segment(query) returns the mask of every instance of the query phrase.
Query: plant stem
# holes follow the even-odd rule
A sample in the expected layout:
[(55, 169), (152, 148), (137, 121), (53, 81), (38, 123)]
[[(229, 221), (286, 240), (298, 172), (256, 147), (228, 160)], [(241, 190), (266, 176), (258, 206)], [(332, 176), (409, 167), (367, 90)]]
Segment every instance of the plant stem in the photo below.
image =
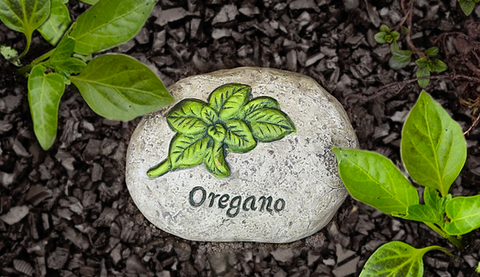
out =
[(454, 236), (449, 235), (444, 231), (432, 223), (424, 222), (427, 226), (428, 226), (434, 231), (444, 238), (448, 239), (451, 243), (455, 245), (457, 248), (462, 249), (464, 246), (462, 241), (458, 239)]
[(19, 75), (25, 75), (36, 65), (42, 62), (50, 57), (55, 49), (53, 49), (39, 57), (34, 60), (29, 64), (23, 67), (18, 70)]

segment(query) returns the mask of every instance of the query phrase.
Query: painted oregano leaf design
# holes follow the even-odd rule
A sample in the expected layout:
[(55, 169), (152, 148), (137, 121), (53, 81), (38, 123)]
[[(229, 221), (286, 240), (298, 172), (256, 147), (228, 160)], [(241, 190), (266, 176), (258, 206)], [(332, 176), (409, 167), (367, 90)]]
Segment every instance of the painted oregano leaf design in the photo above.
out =
[(230, 169), (225, 159), (228, 152), (241, 153), (249, 152), (256, 146), (258, 141), (263, 142), (270, 142), (281, 139), (287, 135), (296, 132), (295, 126), (287, 114), (280, 110), (280, 105), (274, 98), (264, 96), (252, 99), (251, 87), (243, 84), (233, 83), (220, 86), (211, 93), (208, 99), (208, 103), (195, 99), (186, 99), (179, 102), (167, 112), (166, 119), (169, 126), (177, 133), (171, 141), (168, 156), (164, 161), (147, 171), (148, 177), (156, 177), (177, 169), (192, 167), (204, 163), (208, 171), (218, 178), (230, 176)]

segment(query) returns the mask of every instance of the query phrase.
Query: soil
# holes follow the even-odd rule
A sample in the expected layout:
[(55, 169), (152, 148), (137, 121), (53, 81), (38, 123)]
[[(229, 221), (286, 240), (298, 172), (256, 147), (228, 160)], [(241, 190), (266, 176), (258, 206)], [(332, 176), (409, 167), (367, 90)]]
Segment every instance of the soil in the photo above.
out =
[[(479, 230), (463, 237), (468, 247), (460, 251), (422, 224), (403, 220), (384, 214), (349, 197), (329, 224), (316, 234), (291, 244), (193, 242), (184, 240), (157, 229), (144, 218), (131, 200), (124, 181), (125, 157), (129, 139), (139, 119), (126, 122), (106, 120), (93, 113), (73, 86), (67, 88), (59, 108), (57, 141), (49, 151), (43, 151), (35, 140), (27, 99), (26, 80), (14, 74), (15, 68), (2, 61), (0, 77), (0, 268), (0, 276), (358, 276), (367, 259), (380, 245), (393, 240), (404, 241), (418, 248), (433, 245), (443, 246), (452, 253), (452, 258), (439, 251), (428, 252), (424, 258), (425, 276), (477, 276), (474, 269), (480, 259)], [(110, 51), (129, 54), (150, 66), (168, 86), (186, 76), (241, 66), (271, 67), (303, 73), (323, 84), (344, 106), (357, 133), (361, 148), (376, 151), (385, 155), (401, 166), (399, 146), (403, 121), (415, 102), (421, 90), (415, 79), (416, 64), (412, 63), (401, 70), (392, 70), (388, 64), (390, 54), (388, 45), (375, 43), (374, 36), (381, 24), (396, 27), (404, 17), (401, 0), (368, 1), (352, 0), (253, 0), (231, 1), (160, 0), (147, 23), (135, 39)], [(480, 126), (473, 126), (480, 103), (479, 68), (480, 4), (470, 16), (465, 16), (455, 0), (420, 0), (414, 2), (410, 41), (421, 51), (438, 45), (441, 59), (447, 63), (449, 70), (437, 75), (426, 89), (455, 119), (467, 133), (468, 157), (465, 167), (451, 189), (453, 196), (480, 194)], [(7, 44), (21, 51), (26, 43), (24, 37), (0, 24), (0, 44)], [(36, 32), (27, 61), (50, 48)], [(70, 0), (69, 8), (74, 18), (87, 8), (86, 4)], [(400, 48), (407, 49), (406, 40), (401, 38)]]

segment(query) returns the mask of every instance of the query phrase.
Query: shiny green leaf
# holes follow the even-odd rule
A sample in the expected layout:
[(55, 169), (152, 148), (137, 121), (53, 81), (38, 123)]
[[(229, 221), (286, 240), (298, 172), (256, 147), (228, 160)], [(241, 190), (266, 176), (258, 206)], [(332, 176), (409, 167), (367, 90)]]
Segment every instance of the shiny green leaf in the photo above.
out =
[(202, 162), (207, 149), (209, 138), (208, 136), (191, 136), (180, 134), (175, 135), (170, 144), (169, 155), (171, 166), (171, 170), (174, 170), (178, 168), (183, 168), (192, 167), (201, 163)]
[(408, 207), (419, 203), (418, 193), (408, 180), (392, 162), (391, 160), (377, 153), (369, 151), (354, 149), (346, 149), (334, 148), (333, 150), (337, 158), (340, 177), (351, 195), (356, 199), (374, 207), (386, 214), (393, 214), (397, 216), (401, 216), (407, 214)]
[(156, 0), (101, 0), (77, 18), (76, 26), (70, 35), (76, 40), (75, 52), (87, 55), (114, 47), (115, 46), (125, 43), (134, 37), (140, 30), (148, 18), (155, 4)]
[[(430, 75), (430, 71), (428, 67), (425, 67), (421, 68), (421, 67), (417, 69), (416, 74), (417, 78), (419, 78), (417, 81), (420, 87), (423, 88), (427, 87), (430, 81), (430, 79), (428, 78), (422, 78), (425, 77), (429, 77)], [(421, 78), (423, 79), (420, 79)]]
[(409, 114), (407, 118), (402, 131), (401, 152), (403, 162), (407, 171), (415, 182), (423, 186), (432, 188), (440, 191), (442, 196), (446, 196), (452, 183), (456, 179), (464, 164), (466, 159), (466, 142), (459, 124), (452, 119), (445, 110), (426, 93), (422, 91), (417, 102)]
[(432, 69), (431, 71), (440, 73), (446, 70), (447, 69), (447, 65), (442, 61), (437, 59), (437, 60), (432, 61)]
[(383, 24), (380, 26), (380, 30), (381, 32), (390, 33), (390, 29), (387, 25)]
[(266, 96), (262, 96), (253, 99), (246, 103), (244, 107), (241, 109), (237, 119), (243, 119), (250, 114), (255, 111), (264, 108), (269, 108), (280, 109), (280, 106), (278, 102), (273, 98)]
[(55, 139), (57, 131), (58, 111), (60, 100), (64, 92), (65, 86), (63, 79), (59, 74), (55, 73), (45, 74), (45, 68), (41, 65), (37, 65), (32, 69), (28, 79), (28, 98), (33, 124), (35, 134), (41, 146), (44, 150), (48, 150), (52, 145)]
[(444, 220), (443, 216), (445, 212), (445, 204), (451, 199), (451, 195), (444, 197), (439, 197), (437, 190), (427, 187), (426, 187), (424, 191), (424, 205), (419, 204), (410, 206), (408, 208), (408, 215), (402, 218), (416, 221), (434, 223), (441, 227), (444, 225)]
[(480, 194), (475, 196), (459, 197), (455, 197), (447, 203), (445, 208), (446, 214), (449, 220), (445, 224), (445, 230), (448, 234), (453, 235), (462, 235), (470, 232), (476, 229), (480, 228)]
[(408, 50), (401, 50), (392, 48), (392, 56), (389, 61), (389, 66), (393, 69), (398, 69), (402, 68), (406, 66), (411, 62), (411, 58), (412, 52)]
[(56, 45), (62, 37), (70, 24), (70, 16), (67, 6), (59, 0), (51, 0), (51, 10), (50, 15), (46, 21), (37, 29), (43, 37), (52, 45)]
[(80, 0), (83, 2), (91, 5), (95, 5), (99, 0)]
[(417, 249), (405, 243), (398, 241), (394, 241), (385, 244), (378, 248), (367, 261), (359, 277), (378, 277), (382, 276), (397, 277), (423, 277), (424, 270), (423, 261), (423, 257), (427, 251), (438, 250), (449, 253), (439, 246), (433, 246)]
[(218, 115), (221, 120), (225, 121), (234, 117), (241, 109), (247, 102), (251, 96), (251, 88), (250, 86), (234, 83), (223, 85), (213, 91), (209, 97), (210, 108), (213, 108)]
[(215, 177), (220, 178), (226, 177), (230, 175), (230, 169), (225, 159), (225, 152), (223, 143), (210, 139), (209, 143), (209, 147), (207, 149), (205, 153), (204, 159), (204, 163), (208, 171), (212, 173)]
[(225, 122), (226, 131), (227, 130), (224, 142), (227, 146), (230, 151), (238, 153), (243, 153), (247, 152), (251, 150), (255, 147), (257, 143), (252, 134), (247, 124), (240, 120), (233, 119)]
[(22, 56), (29, 50), (31, 39), (33, 32), (45, 22), (49, 16), (50, 12), (50, 0), (0, 0), (0, 20), (9, 28), (16, 31), (21, 32), (26, 36), (26, 47), (24, 51), (20, 56)]
[(84, 68), (78, 76), (71, 76), (71, 80), (79, 90), (89, 106), (98, 114), (106, 118), (120, 120), (130, 120), (138, 116), (152, 112), (172, 102), (173, 98), (155, 73), (150, 68), (131, 57), (117, 54), (109, 54), (96, 57)]
[(385, 32), (379, 32), (375, 34), (374, 38), (376, 42), (382, 44), (387, 42), (385, 38), (386, 34)]
[(206, 107), (206, 103), (199, 100), (191, 99), (185, 99), (176, 104), (166, 115), (167, 121), (170, 127), (177, 132), (182, 134), (189, 135), (193, 135), (198, 134), (205, 133), (207, 129), (207, 124), (202, 120), (201, 111)]
[(258, 140), (264, 142), (269, 142), (281, 139), (282, 138), (289, 134), (294, 133), (296, 129), (293, 123), (287, 115), (281, 111), (277, 109), (267, 108), (262, 108), (254, 111), (250, 113), (245, 117), (245, 121), (250, 125), (252, 132), (253, 136)]

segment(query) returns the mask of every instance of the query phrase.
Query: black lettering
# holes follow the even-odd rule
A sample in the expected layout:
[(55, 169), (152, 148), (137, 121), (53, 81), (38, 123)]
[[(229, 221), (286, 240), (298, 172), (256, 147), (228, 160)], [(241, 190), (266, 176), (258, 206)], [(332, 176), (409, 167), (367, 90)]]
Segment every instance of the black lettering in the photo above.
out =
[(230, 197), (228, 194), (226, 194), (222, 195), (219, 199), (218, 203), (218, 207), (223, 209), (224, 208), (228, 206), (228, 204), (227, 203)]
[(209, 206), (210, 207), (212, 207), (214, 203), (215, 198), (220, 196), (220, 194), (218, 194), (210, 193), (208, 197), (212, 199), (211, 200)]
[(271, 208), (272, 201), (272, 197), (270, 196), (266, 198), (267, 197), (263, 196), (259, 198), (259, 202), (261, 199), (262, 203), (261, 206), (259, 210), (259, 211), (263, 211), (263, 210), (265, 206), (265, 201), (266, 203), (268, 199), (268, 205), (267, 203), (266, 209), (268, 212), (272, 212), (273, 210)]
[[(200, 186), (196, 186), (190, 191), (189, 196), (189, 201), (192, 206), (196, 207), (200, 206), (204, 203), (206, 196), (206, 192), (204, 188)], [(199, 202), (195, 202), (194, 198), (195, 194), (198, 190), (200, 190), (202, 194), (201, 200)]]
[[(230, 203), (230, 208), (226, 211), (227, 216), (234, 218), (233, 217), (237, 216), (240, 211), (241, 205), (241, 200), (242, 200), (241, 196), (237, 196), (233, 197)], [(235, 209), (235, 212), (233, 213), (232, 214), (232, 209)]]
[(253, 211), (257, 210), (256, 209), (256, 200), (255, 196), (250, 196), (246, 198), (243, 204), (243, 210), (245, 211), (249, 211), (248, 202), (251, 201), (250, 208)]
[[(278, 212), (284, 209), (285, 207), (285, 203), (284, 199), (280, 198), (276, 200), (274, 204), (274, 208), (276, 212)], [(281, 208), (278, 207), (279, 202), (281, 204)]]

